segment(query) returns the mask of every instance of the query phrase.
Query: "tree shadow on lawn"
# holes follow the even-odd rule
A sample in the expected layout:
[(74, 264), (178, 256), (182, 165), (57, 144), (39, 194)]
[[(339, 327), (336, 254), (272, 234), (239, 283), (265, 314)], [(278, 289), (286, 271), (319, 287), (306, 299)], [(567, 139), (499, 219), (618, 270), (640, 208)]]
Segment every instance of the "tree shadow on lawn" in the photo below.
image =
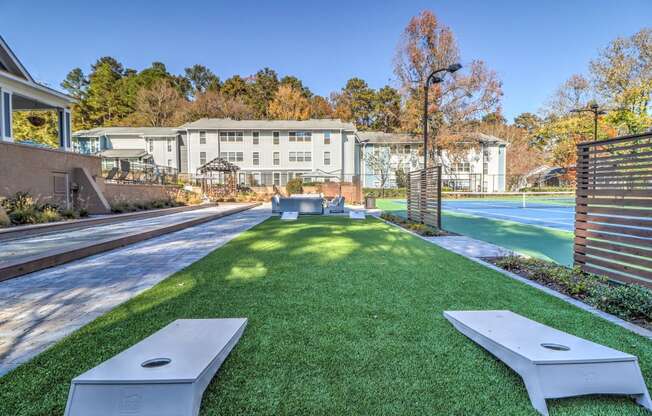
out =
[[(639, 356), (646, 381), (652, 382), (652, 347), (648, 341), (541, 292), (374, 219), (356, 221), (335, 217), (314, 217), (287, 224), (273, 217), (202, 259), (88, 325), (0, 380), (0, 414), (46, 415), (63, 413), (71, 379), (137, 342), (178, 318), (248, 317), (250, 322), (245, 334), (205, 393), (201, 414), (420, 414), (535, 415), (519, 376), (458, 332), (441, 316), (444, 309), (508, 309), (569, 332)], [(647, 414), (629, 399), (596, 397), (548, 402), (553, 415), (603, 414), (608, 415)]]

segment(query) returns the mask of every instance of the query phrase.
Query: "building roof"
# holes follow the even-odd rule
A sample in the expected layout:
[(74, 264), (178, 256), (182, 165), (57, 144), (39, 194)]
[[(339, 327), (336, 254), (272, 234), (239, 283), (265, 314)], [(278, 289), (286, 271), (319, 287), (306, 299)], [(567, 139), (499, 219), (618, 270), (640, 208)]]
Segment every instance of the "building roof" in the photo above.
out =
[(133, 135), (145, 137), (160, 137), (171, 136), (173, 137), (177, 135), (177, 128), (161, 127), (100, 127), (91, 129), (77, 131), (73, 133), (73, 136), (84, 137), (96, 137), (106, 135)]
[[(364, 142), (371, 144), (423, 144), (423, 136), (408, 133), (392, 133), (368, 131), (361, 131), (356, 133), (361, 143)], [(499, 138), (481, 133), (475, 132), (464, 134), (465, 139), (472, 140), (476, 140), (482, 143), (486, 143), (507, 144), (507, 142)]]
[(356, 133), (360, 141), (372, 144), (416, 144), (423, 143), (423, 137), (407, 133), (392, 133), (368, 131), (361, 131)]
[(0, 76), (7, 78), (36, 89), (43, 93), (45, 93), (69, 103), (74, 103), (74, 98), (57, 90), (37, 82), (34, 79), (9, 46), (4, 39), (0, 35)]
[(104, 158), (119, 158), (117, 159), (126, 158), (142, 158), (149, 155), (147, 151), (140, 149), (108, 149), (100, 152), (100, 156)]
[(203, 118), (193, 122), (187, 123), (179, 127), (179, 130), (194, 129), (218, 129), (222, 130), (231, 129), (262, 130), (282, 130), (321, 129), (348, 130), (355, 131), (355, 126), (351, 123), (347, 123), (337, 119), (321, 119), (299, 120), (242, 120), (211, 118)]

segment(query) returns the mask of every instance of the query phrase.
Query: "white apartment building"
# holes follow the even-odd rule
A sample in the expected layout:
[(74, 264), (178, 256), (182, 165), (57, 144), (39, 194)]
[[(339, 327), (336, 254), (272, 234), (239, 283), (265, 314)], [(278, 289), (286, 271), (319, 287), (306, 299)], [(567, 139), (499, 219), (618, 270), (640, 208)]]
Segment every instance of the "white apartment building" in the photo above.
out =
[[(505, 192), (506, 156), (506, 142), (498, 138), (480, 133), (470, 133), (465, 136), (465, 140), (476, 142), (476, 146), (469, 146), (469, 151), (454, 158), (444, 150), (440, 156), (442, 167), (442, 174), (443, 186), (452, 190), (461, 191), (484, 192)], [(407, 171), (419, 169), (423, 166), (423, 155), (421, 150), (423, 146), (423, 137), (399, 133), (367, 132), (358, 132), (357, 136), (361, 149), (361, 174), (363, 187), (376, 188), (381, 187), (384, 178), (384, 186), (389, 188), (398, 186), (396, 172), (400, 170)], [(383, 166), (379, 166), (378, 160), (384, 157), (384, 162), (380, 165), (386, 165), (389, 169), (383, 172)]]
[(152, 155), (155, 164), (176, 168), (179, 172), (195, 175), (199, 167), (216, 158), (220, 157), (240, 167), (239, 183), (247, 185), (285, 185), (289, 179), (299, 175), (309, 180), (321, 181), (328, 180), (346, 180), (358, 174), (355, 128), (352, 124), (330, 119), (320, 119), (300, 121), (264, 120), (201, 119), (175, 128), (141, 128), (121, 127), (99, 128), (76, 132), (73, 136), (73, 148), (80, 153), (97, 154), (112, 158), (119, 155), (135, 163), (145, 150)]
[[(112, 163), (119, 159), (137, 162), (152, 160), (156, 165), (169, 167), (191, 176), (197, 175), (198, 168), (216, 158), (220, 157), (240, 167), (238, 182), (243, 185), (285, 185), (292, 177), (301, 176), (306, 181), (351, 181), (354, 176), (360, 176), (363, 187), (397, 187), (396, 169), (408, 171), (422, 167), (421, 138), (409, 134), (374, 132), (357, 132), (353, 124), (331, 119), (316, 119), (303, 121), (210, 119), (205, 118), (174, 128), (149, 128), (119, 127), (99, 128), (76, 132), (73, 136), (73, 148), (80, 153), (99, 154)], [(495, 137), (474, 133), (468, 135), (467, 139), (479, 142), (466, 155), (452, 162), (445, 152), (441, 155), (444, 185), (454, 190), (496, 192), (505, 190), (506, 142)], [(379, 173), (370, 168), (367, 155), (387, 151), (391, 167), (383, 185)]]

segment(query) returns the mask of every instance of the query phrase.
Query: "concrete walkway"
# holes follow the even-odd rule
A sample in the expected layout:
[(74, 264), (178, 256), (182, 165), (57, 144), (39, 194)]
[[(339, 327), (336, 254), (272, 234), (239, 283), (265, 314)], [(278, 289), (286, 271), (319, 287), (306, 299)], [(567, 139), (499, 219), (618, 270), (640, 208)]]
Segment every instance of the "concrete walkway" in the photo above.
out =
[[(27, 275), (0, 283), (0, 375), (35, 356), (63, 337), (181, 269), (193, 263), (248, 229), (267, 219), (272, 213), (268, 204), (253, 209), (205, 223), (200, 225), (56, 267)], [(93, 238), (94, 233), (86, 233), (82, 238)], [(147, 221), (163, 221), (164, 216)]]
[(490, 243), (464, 236), (444, 236), (442, 237), (426, 237), (425, 239), (441, 247), (467, 257), (478, 258), (488, 258), (501, 257), (515, 254), (514, 252), (499, 246)]
[(105, 239), (119, 237), (128, 233), (143, 232), (160, 227), (211, 215), (236, 207), (239, 204), (226, 204), (192, 211), (176, 213), (158, 217), (141, 219), (97, 226), (90, 226), (86, 228), (60, 232), (46, 235), (29, 237), (0, 243), (0, 263), (10, 260), (14, 261), (52, 250), (59, 250)]

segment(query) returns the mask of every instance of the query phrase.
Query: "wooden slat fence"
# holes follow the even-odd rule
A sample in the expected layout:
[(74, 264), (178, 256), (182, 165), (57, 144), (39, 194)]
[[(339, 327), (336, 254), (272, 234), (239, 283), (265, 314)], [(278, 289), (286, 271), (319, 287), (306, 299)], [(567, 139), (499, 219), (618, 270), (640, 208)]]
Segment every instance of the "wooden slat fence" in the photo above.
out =
[(434, 227), (441, 228), (441, 166), (437, 166), (424, 169), (413, 171), (408, 174), (407, 193), (407, 207), (408, 219)]
[(578, 144), (574, 260), (584, 271), (605, 276), (618, 281), (638, 284), (652, 288), (652, 133)]

